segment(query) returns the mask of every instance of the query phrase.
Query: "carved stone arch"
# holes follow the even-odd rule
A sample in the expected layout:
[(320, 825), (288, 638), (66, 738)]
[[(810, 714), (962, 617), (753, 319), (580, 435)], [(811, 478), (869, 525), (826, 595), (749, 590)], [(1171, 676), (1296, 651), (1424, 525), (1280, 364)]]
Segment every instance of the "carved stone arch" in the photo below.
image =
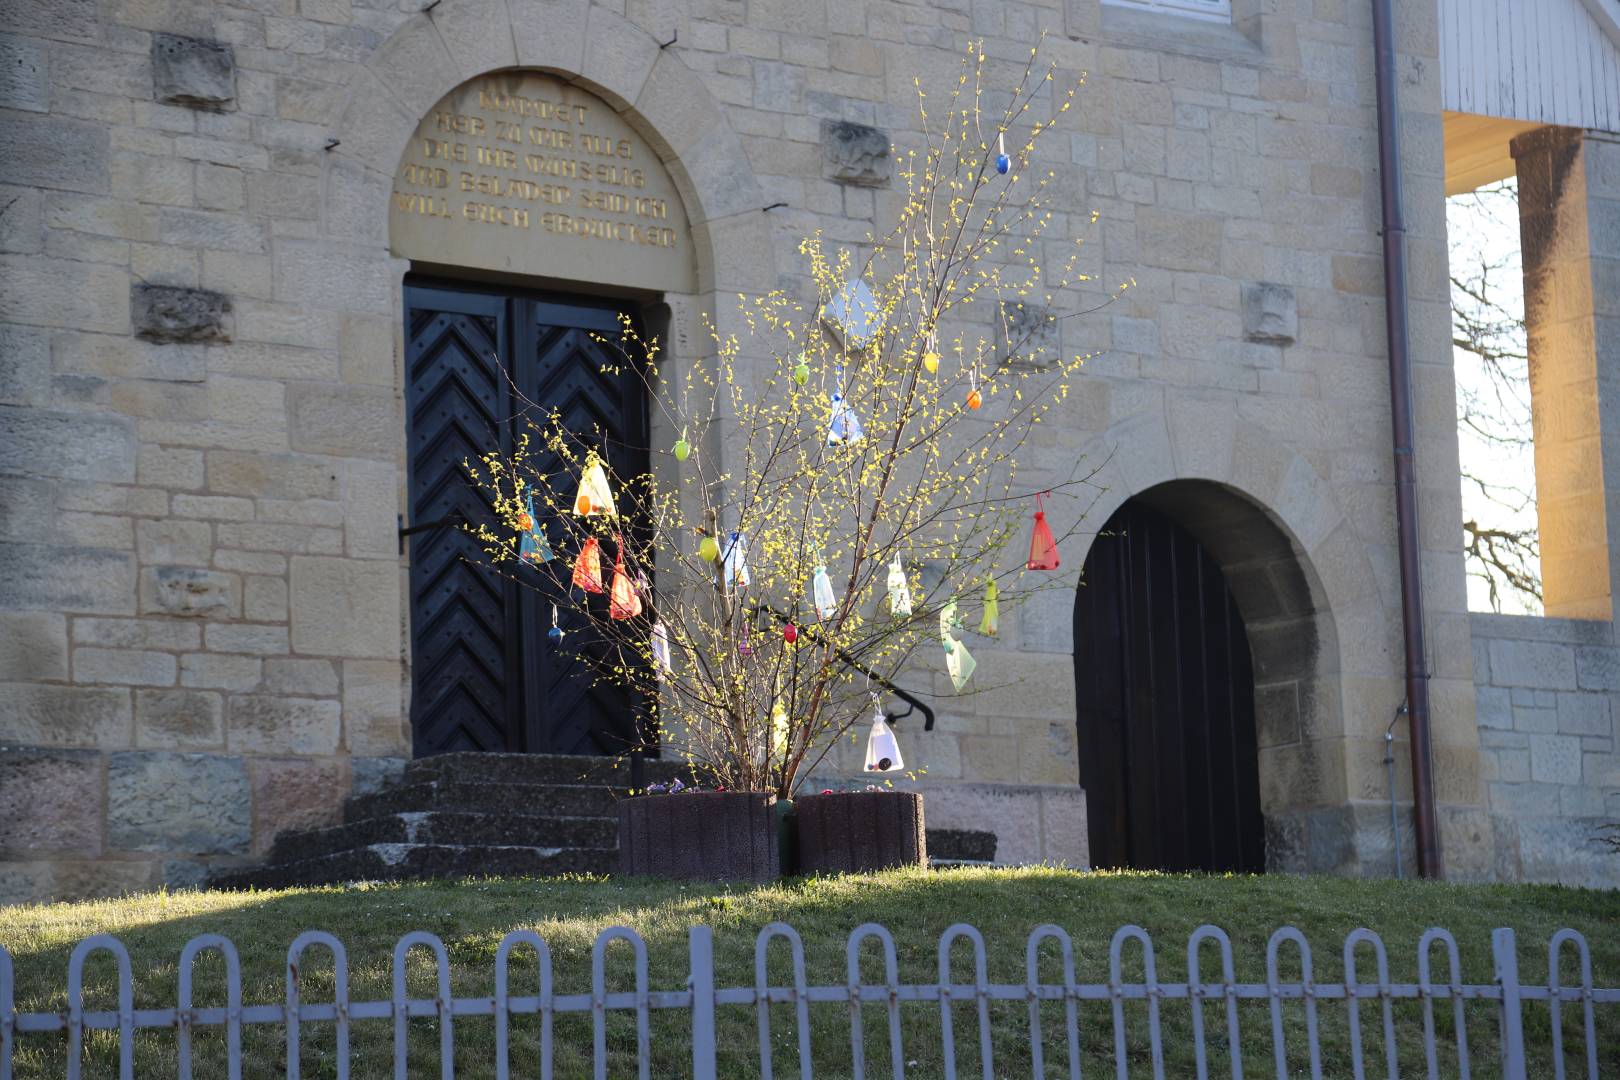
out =
[[(1353, 799), (1346, 767), (1346, 684), (1389, 679), (1397, 667), (1400, 646), (1384, 609), (1369, 556), (1309, 460), (1258, 425), (1239, 418), (1232, 400), (1172, 400), (1166, 407), (1127, 418), (1095, 437), (1083, 459), (1101, 463), (1097, 483), (1103, 490), (1088, 510), (1073, 562), (1079, 571), (1100, 528), (1130, 499), (1154, 509), (1196, 537), (1221, 567), (1248, 630), (1255, 671), (1262, 805), (1267, 821), (1268, 866), (1281, 870), (1330, 870), (1354, 863), (1350, 832), (1342, 827), (1341, 809)], [(1346, 649), (1345, 632), (1356, 642)]]
[(477, 0), (443, 0), (426, 13), (412, 16), (399, 26), (358, 70), (323, 164), (321, 236), (328, 241), (387, 246), (388, 202), (394, 175), (409, 137), (434, 104), (459, 85), (486, 73), (521, 68), (552, 73), (604, 99), (654, 150), (679, 189), (693, 231), (700, 291), (753, 291), (776, 280), (775, 260), (761, 191), (740, 142), (700, 78), (642, 28), (618, 14), (582, 0), (509, 0)]

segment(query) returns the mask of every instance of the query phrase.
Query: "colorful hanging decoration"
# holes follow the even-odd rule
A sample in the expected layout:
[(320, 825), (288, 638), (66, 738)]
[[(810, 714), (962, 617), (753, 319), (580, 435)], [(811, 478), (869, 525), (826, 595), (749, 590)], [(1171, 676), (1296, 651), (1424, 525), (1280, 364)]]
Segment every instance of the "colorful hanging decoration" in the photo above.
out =
[(998, 152), (996, 160), (996, 169), (999, 174), (1005, 175), (1009, 172), (1011, 163), (1010, 158), (1005, 149), (1004, 133), (998, 133)]
[(968, 651), (966, 645), (954, 636), (954, 632), (962, 628), (957, 613), (957, 602), (953, 599), (941, 609), (939, 620), (940, 635), (946, 658), (946, 666), (956, 692), (960, 692), (971, 677), (976, 667), (976, 662)]
[(888, 724), (878, 698), (874, 693), (873, 698), (874, 711), (867, 739), (864, 769), (869, 772), (889, 772), (902, 771), (905, 767), (897, 739)]
[(684, 428), (681, 435), (676, 441), (673, 446), (673, 454), (678, 462), (683, 462), (687, 460), (691, 452), (691, 448), (686, 437), (686, 431)]
[(837, 385), (831, 399), (831, 412), (829, 424), (828, 445), (852, 444), (861, 440), (864, 434), (860, 421), (852, 406), (845, 401), (843, 395), (843, 368), (840, 364), (837, 370)]
[(970, 391), (966, 398), (966, 404), (969, 410), (978, 410), (982, 404), (982, 395), (977, 386), (977, 365), (970, 370)]
[(810, 375), (810, 369), (805, 356), (801, 353), (799, 359), (792, 372), (793, 381), (800, 387), (807, 385)]
[(597, 516), (616, 517), (616, 509), (602, 461), (597, 453), (593, 450), (587, 453), (574, 506), (574, 513), (579, 516)]
[(937, 373), (941, 359), (937, 347), (937, 340), (934, 331), (929, 331), (922, 358), (922, 363), (926, 372), (931, 375)]
[(983, 605), (983, 611), (978, 630), (980, 634), (988, 636), (997, 636), (999, 629), (999, 588), (994, 578), (987, 578)]
[(625, 570), (623, 543), (622, 536), (616, 538), (617, 551), (611, 590), (610, 618), (621, 620), (633, 618), (641, 614), (643, 607), (639, 591)]
[(799, 635), (798, 629), (792, 622), (785, 624), (783, 631), (783, 638), (786, 643), (790, 645), (796, 642)]
[(739, 656), (743, 659), (747, 659), (751, 657), (755, 651), (751, 641), (752, 633), (751, 628), (744, 626), (741, 631), (741, 635), (739, 639), (737, 648)]
[(551, 614), (551, 626), (547, 632), (548, 641), (554, 646), (560, 645), (564, 637), (564, 633), (559, 624), (559, 618), (557, 606), (553, 603)]
[(572, 576), (572, 584), (589, 593), (603, 593), (605, 590), (603, 585), (600, 561), (600, 545), (598, 539), (593, 536), (586, 538), (575, 561)]
[(661, 620), (654, 623), (650, 636), (650, 647), (656, 676), (660, 682), (673, 673), (671, 650), (667, 629)]
[(896, 555), (889, 567), (887, 581), (887, 588), (891, 614), (897, 618), (909, 617), (912, 612), (912, 598), (906, 573), (900, 557)]
[(722, 558), (722, 566), (725, 584), (729, 588), (747, 587), (750, 583), (750, 577), (746, 562), (746, 558), (748, 546), (746, 538), (741, 532), (733, 531), (729, 535)]
[(1051, 492), (1040, 492), (1035, 495), (1037, 507), (1034, 517), (1027, 570), (1056, 570), (1059, 566), (1060, 560), (1057, 547), (1044, 513), (1044, 499)]
[(818, 565), (813, 575), (812, 588), (812, 602), (819, 618), (824, 621), (833, 617), (837, 610), (837, 604), (830, 579), (824, 565)]
[(699, 544), (698, 551), (699, 556), (706, 561), (713, 562), (719, 558), (719, 546), (716, 540), (711, 536), (704, 536)]
[(526, 511), (519, 515), (519, 527), (523, 530), (519, 546), (519, 557), (522, 562), (532, 565), (539, 565), (552, 560), (555, 556), (543, 527), (537, 521), (534, 515), (532, 492), (527, 498)]

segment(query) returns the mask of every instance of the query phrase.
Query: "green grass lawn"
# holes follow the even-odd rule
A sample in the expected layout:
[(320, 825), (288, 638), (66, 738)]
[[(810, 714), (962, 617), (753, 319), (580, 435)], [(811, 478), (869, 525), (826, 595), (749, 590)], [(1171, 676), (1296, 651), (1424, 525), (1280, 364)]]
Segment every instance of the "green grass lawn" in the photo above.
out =
[[(63, 1010), (68, 956), (74, 943), (93, 932), (117, 934), (134, 961), (137, 1008), (174, 1005), (180, 947), (193, 936), (212, 931), (231, 937), (241, 952), (246, 1003), (280, 1002), (287, 945), (303, 929), (331, 930), (348, 946), (352, 1001), (388, 998), (392, 944), (410, 929), (431, 930), (447, 943), (456, 996), (491, 996), (495, 950), (504, 932), (536, 929), (551, 945), (559, 994), (589, 990), (591, 945), (600, 929), (619, 924), (634, 927), (648, 942), (652, 989), (682, 989), (687, 973), (687, 928), (697, 922), (713, 926), (719, 986), (752, 986), (754, 935), (768, 921), (787, 920), (803, 934), (811, 984), (842, 984), (846, 935), (863, 921), (882, 921), (896, 936), (903, 982), (935, 981), (937, 936), (953, 922), (970, 921), (986, 934), (992, 982), (1022, 982), (1025, 938), (1034, 926), (1056, 922), (1075, 938), (1080, 982), (1106, 981), (1109, 938), (1118, 926), (1134, 922), (1154, 934), (1161, 981), (1185, 977), (1187, 934), (1207, 921), (1225, 928), (1233, 940), (1239, 981), (1263, 983), (1265, 942), (1278, 925), (1298, 925), (1312, 942), (1318, 982), (1339, 981), (1343, 937), (1366, 926), (1383, 935), (1395, 981), (1415, 981), (1417, 937), (1429, 926), (1447, 926), (1458, 940), (1466, 983), (1492, 981), (1491, 929), (1508, 925), (1518, 930), (1522, 982), (1546, 982), (1548, 938), (1559, 927), (1573, 927), (1588, 937), (1598, 986), (1620, 986), (1620, 893), (1538, 886), (1488, 886), (1284, 877), (1201, 877), (1027, 869), (908, 871), (747, 887), (604, 879), (497, 880), (248, 893), (182, 893), (0, 910), (0, 941), (16, 960), (20, 1011)], [(939, 1006), (919, 1002), (902, 1008), (907, 1076), (941, 1076)], [(826, 1005), (811, 1010), (817, 1078), (850, 1075), (848, 1006)], [(722, 1077), (758, 1076), (755, 1012), (750, 1006), (720, 1008)], [(1021, 1001), (992, 1008), (998, 1076), (1029, 1076), (1027, 1009)], [(458, 1078), (494, 1077), (492, 1019), (456, 1020)], [(653, 1013), (653, 1077), (681, 1076), (690, 1065), (681, 1012)], [(390, 1076), (391, 1022), (355, 1022), (353, 1052), (355, 1077)], [(1106, 1002), (1081, 1008), (1086, 1075), (1112, 1075), (1112, 1018)], [(1256, 1001), (1242, 1007), (1244, 1073), (1273, 1076), (1268, 1007)], [(1162, 1005), (1168, 1076), (1192, 1076), (1190, 1005), (1170, 1000)], [(558, 1076), (590, 1076), (590, 1019), (575, 1015), (557, 1020)], [(18, 1078), (63, 1076), (66, 1035), (18, 1037)], [(248, 1077), (283, 1075), (282, 1031), (267, 1024), (244, 1029)], [(1337, 1002), (1320, 1006), (1325, 1074), (1350, 1076), (1345, 1007)], [(1496, 1052), (1495, 1007), (1474, 1002), (1466, 1015), (1475, 1075), (1491, 1076)], [(1423, 1075), (1421, 1012), (1415, 1002), (1399, 1002), (1397, 1039), (1403, 1075)], [(173, 1033), (150, 1031), (137, 1037), (137, 1074), (176, 1076)], [(1550, 1075), (1550, 1027), (1545, 1004), (1528, 1004), (1525, 1028), (1533, 1049), (1531, 1075)], [(514, 1075), (538, 1075), (538, 1017), (514, 1020)], [(413, 1076), (438, 1076), (436, 1024), (412, 1021)], [(797, 1075), (792, 1009), (772, 1013), (777, 1076)], [(333, 1076), (330, 1031), (304, 1026), (304, 1076)], [(608, 1025), (614, 1076), (633, 1075), (634, 1024), (624, 1015)], [(889, 1075), (883, 1008), (867, 1007), (868, 1075)], [(1126, 1007), (1133, 1076), (1150, 1069), (1145, 1004)], [(1620, 1005), (1600, 1008), (1600, 1051), (1606, 1070), (1620, 1068)], [(963, 1074), (979, 1075), (972, 1005), (959, 1005), (955, 1025)], [(196, 1004), (223, 1003), (223, 963), (212, 953), (198, 963)], [(315, 949), (303, 977), (305, 1001), (331, 1000), (331, 972), (324, 950)], [(116, 1075), (115, 1039), (97, 1031), (87, 1038), (88, 1076)], [(111, 958), (102, 957), (86, 972), (92, 1009), (114, 1002)], [(198, 1034), (196, 1076), (223, 1076), (221, 1037), (212, 1031)], [(1049, 1076), (1061, 1075), (1062, 1007), (1053, 1002), (1044, 1015)], [(1370, 1075), (1382, 1075), (1381, 1027), (1375, 1003), (1363, 1011)], [(1290, 1073), (1305, 1070), (1303, 1010), (1289, 1005)], [(1449, 1006), (1438, 1009), (1442, 1075), (1455, 1075), (1454, 1031)], [(411, 995), (430, 998), (434, 979), (426, 950), (417, 950), (410, 971)], [(629, 949), (609, 951), (609, 989), (632, 989)], [(1578, 1008), (1565, 1009), (1571, 1075), (1583, 1075)], [(514, 993), (533, 992), (532, 958), (514, 962)], [(1210, 1075), (1231, 1075), (1223, 1040), (1215, 1036)], [(1225, 1033), (1222, 1005), (1206, 1005), (1206, 1031)], [(786, 948), (777, 946), (771, 981), (787, 984)], [(972, 981), (969, 949), (959, 945), (957, 981)], [(1140, 955), (1128, 950), (1127, 974), (1140, 977)], [(874, 945), (866, 980), (882, 982)], [(1579, 981), (1573, 963), (1565, 960), (1563, 980)], [(1298, 970), (1285, 952), (1285, 979)], [(1219, 971), (1210, 948), (1205, 971)], [(1043, 977), (1058, 982), (1055, 960)]]

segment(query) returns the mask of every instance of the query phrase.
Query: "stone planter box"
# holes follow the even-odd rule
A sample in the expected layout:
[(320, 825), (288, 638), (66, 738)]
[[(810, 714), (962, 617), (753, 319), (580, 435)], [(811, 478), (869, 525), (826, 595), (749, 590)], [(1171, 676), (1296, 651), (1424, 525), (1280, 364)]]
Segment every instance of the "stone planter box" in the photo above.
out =
[(676, 794), (633, 797), (618, 802), (620, 874), (703, 880), (773, 881), (780, 876), (777, 816), (774, 808), (775, 794), (768, 792), (689, 792)]
[(794, 801), (798, 826), (800, 870), (805, 873), (826, 872), (862, 872), (907, 865), (926, 865), (927, 857), (923, 799), (918, 792), (849, 792), (802, 796)]

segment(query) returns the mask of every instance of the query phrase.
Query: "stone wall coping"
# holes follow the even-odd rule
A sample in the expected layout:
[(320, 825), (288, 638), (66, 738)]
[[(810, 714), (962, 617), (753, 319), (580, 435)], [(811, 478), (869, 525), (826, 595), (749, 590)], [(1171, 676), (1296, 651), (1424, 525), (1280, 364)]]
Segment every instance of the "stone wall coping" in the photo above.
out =
[(1469, 612), (1470, 629), (1476, 638), (1500, 640), (1534, 641), (1575, 645), (1594, 645), (1611, 646), (1616, 644), (1613, 623), (1607, 621), (1479, 612)]

